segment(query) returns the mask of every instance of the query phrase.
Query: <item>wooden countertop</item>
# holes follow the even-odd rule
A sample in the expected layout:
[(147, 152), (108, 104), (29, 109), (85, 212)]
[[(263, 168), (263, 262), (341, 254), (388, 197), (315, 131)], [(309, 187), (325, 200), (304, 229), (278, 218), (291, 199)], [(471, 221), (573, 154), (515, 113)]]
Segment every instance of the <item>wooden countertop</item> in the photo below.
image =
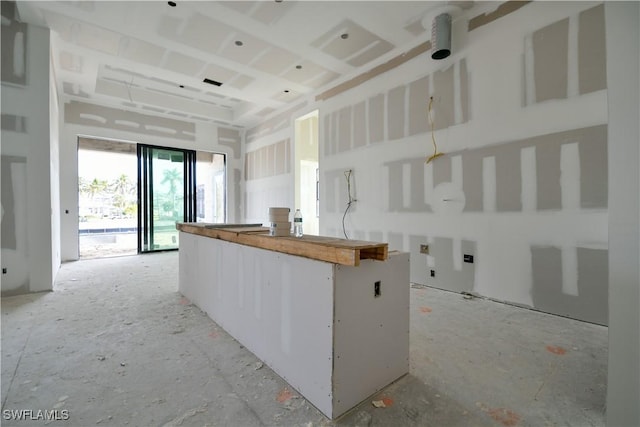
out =
[(253, 225), (242, 225), (191, 223), (177, 223), (176, 228), (180, 231), (203, 236), (293, 255), (301, 256), (321, 261), (350, 266), (358, 266), (361, 259), (372, 259), (384, 261), (388, 258), (388, 244), (309, 235), (305, 235), (300, 238), (292, 236), (276, 237), (268, 235), (269, 228)]

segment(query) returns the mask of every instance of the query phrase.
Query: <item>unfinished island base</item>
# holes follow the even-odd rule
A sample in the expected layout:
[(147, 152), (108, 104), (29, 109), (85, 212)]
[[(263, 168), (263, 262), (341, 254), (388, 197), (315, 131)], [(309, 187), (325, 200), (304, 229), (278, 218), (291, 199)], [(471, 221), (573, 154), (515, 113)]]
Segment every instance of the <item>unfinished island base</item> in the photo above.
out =
[[(334, 419), (409, 372), (409, 253), (388, 252), (384, 243), (385, 260), (359, 259), (356, 266), (318, 260), (220, 239), (212, 236), (211, 227), (191, 224), (179, 224), (179, 291), (273, 370), (330, 419)], [(354, 241), (324, 238), (352, 246)], [(269, 239), (288, 239), (280, 237), (263, 236)], [(362, 242), (364, 246), (370, 246), (371, 242)], [(249, 231), (238, 229), (238, 234)]]

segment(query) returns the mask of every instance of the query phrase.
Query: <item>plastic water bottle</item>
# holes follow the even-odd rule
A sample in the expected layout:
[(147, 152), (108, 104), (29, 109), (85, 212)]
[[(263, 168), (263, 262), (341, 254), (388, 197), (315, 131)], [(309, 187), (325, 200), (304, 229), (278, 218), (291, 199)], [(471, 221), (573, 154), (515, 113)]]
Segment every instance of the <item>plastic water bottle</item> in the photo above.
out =
[(295, 210), (294, 219), (294, 236), (299, 238), (303, 236), (302, 215), (300, 209)]

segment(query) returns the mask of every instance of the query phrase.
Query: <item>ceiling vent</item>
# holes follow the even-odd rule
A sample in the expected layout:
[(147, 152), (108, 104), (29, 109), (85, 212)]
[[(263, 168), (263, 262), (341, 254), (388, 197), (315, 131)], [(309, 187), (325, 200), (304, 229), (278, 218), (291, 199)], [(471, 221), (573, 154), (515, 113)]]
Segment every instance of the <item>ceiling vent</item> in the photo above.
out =
[(223, 83), (210, 79), (206, 78), (202, 81), (205, 83), (210, 84), (216, 86), (221, 86), (222, 84)]

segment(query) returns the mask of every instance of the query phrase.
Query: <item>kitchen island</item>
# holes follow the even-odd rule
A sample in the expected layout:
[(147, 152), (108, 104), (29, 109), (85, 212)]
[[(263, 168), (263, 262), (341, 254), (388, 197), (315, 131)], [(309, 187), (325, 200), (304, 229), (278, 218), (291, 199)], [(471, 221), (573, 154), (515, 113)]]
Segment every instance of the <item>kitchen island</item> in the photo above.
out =
[(226, 226), (196, 223), (179, 223), (179, 291), (272, 369), (329, 418), (335, 419), (409, 371), (409, 253), (388, 252), (387, 244), (306, 235), (300, 238), (269, 236), (266, 227)]

